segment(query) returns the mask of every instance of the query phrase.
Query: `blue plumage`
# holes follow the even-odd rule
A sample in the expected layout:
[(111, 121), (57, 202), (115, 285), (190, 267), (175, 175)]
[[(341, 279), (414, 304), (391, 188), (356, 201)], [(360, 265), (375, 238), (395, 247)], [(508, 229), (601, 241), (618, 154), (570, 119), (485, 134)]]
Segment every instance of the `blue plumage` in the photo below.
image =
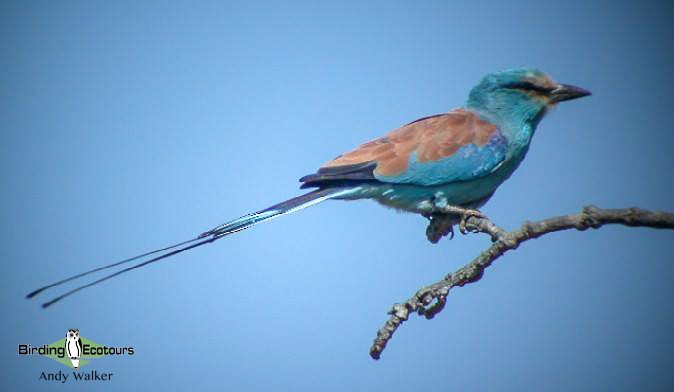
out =
[(474, 144), (468, 144), (461, 147), (457, 152), (450, 156), (436, 161), (419, 162), (416, 154), (411, 154), (407, 169), (398, 175), (392, 176), (375, 176), (380, 182), (390, 183), (411, 184), (425, 186), (432, 186), (451, 183), (458, 181), (468, 181), (485, 176), (498, 169), (505, 159), (508, 149), (507, 141), (500, 132), (494, 135), (488, 144), (479, 147)]

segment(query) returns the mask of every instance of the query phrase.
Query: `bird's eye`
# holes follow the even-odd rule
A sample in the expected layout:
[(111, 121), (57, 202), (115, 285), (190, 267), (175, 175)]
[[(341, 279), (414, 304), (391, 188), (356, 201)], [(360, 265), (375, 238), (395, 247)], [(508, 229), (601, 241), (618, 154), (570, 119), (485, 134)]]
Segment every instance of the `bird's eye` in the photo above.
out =
[(547, 87), (535, 84), (531, 82), (527, 81), (523, 81), (521, 82), (516, 82), (505, 85), (506, 88), (512, 89), (516, 89), (528, 91), (534, 91), (542, 93), (549, 93), (554, 89), (551, 87)]

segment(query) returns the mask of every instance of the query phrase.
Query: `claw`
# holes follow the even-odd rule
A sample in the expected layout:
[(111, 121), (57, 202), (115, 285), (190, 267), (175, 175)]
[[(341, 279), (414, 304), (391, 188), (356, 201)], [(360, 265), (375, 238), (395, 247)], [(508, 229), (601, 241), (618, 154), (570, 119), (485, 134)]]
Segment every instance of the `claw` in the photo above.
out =
[(454, 238), (455, 234), (453, 226), (449, 226), (448, 229), (447, 233), (444, 235), (449, 235), (449, 240), (452, 240)]
[(448, 205), (445, 205), (440, 212), (421, 214), (430, 221), (426, 231), (427, 237), (432, 243), (437, 243), (443, 236), (448, 236), (450, 240), (454, 238), (455, 234), (453, 225), (458, 223), (461, 234), (467, 234), (475, 231), (467, 229), (467, 221), (470, 217), (485, 218), (487, 217), (478, 210)]
[(459, 228), (461, 233), (465, 235), (469, 232), (466, 227), (467, 221), (470, 217), (482, 218), (486, 218), (486, 216), (479, 211), (477, 210), (471, 209), (467, 209), (463, 211), (461, 215), (461, 219), (459, 223)]
[(429, 220), (429, 224), (427, 228), (427, 236), (429, 240), (433, 243), (437, 243), (442, 237), (449, 236), (450, 241), (454, 237), (455, 233), (454, 231), (452, 222), (443, 214), (437, 214), (433, 214), (423, 215)]
[(467, 221), (470, 217), (485, 218), (487, 217), (479, 211), (474, 209), (465, 208), (447, 205), (443, 207), (444, 213), (456, 215), (460, 216), (459, 225), (459, 229), (462, 234), (467, 234), (468, 232), (466, 227)]

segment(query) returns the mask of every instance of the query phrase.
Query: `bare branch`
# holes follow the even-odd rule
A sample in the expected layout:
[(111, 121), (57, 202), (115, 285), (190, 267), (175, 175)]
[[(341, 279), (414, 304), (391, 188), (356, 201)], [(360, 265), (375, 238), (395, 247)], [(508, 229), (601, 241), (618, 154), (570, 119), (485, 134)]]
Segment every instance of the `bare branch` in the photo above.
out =
[[(485, 233), (491, 236), (493, 244), (470, 262), (437, 282), (422, 288), (403, 304), (395, 303), (389, 313), (391, 317), (379, 331), (370, 349), (371, 358), (378, 359), (396, 330), (407, 320), (411, 312), (415, 312), (424, 317), (431, 319), (444, 308), (450, 289), (478, 281), (482, 276), (485, 269), (506, 252), (516, 248), (522, 243), (549, 233), (565, 230), (574, 229), (582, 231), (591, 228), (597, 229), (607, 224), (619, 224), (634, 227), (646, 227), (664, 229), (674, 229), (674, 213), (648, 211), (637, 208), (613, 209), (602, 209), (591, 205), (583, 208), (582, 213), (560, 216), (534, 222), (525, 221), (519, 229), (507, 232), (485, 217), (471, 216), (465, 219), (466, 230), (473, 232)], [(428, 241), (436, 242), (443, 236), (453, 233), (452, 226), (458, 222), (456, 215), (442, 218), (436, 216), (431, 219), (427, 232)]]

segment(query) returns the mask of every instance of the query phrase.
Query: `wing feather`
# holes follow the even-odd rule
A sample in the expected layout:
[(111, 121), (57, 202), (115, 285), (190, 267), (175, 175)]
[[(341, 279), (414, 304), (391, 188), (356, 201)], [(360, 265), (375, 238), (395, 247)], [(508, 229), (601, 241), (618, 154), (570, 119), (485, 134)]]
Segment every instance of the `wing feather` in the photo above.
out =
[(508, 143), (497, 127), (481, 118), (476, 114), (463, 109), (457, 109), (446, 113), (422, 118), (397, 129), (385, 136), (366, 143), (326, 163), (315, 173), (302, 178), (303, 186), (318, 186), (337, 181), (374, 181), (423, 185), (434, 185), (456, 181), (464, 181), (483, 176), (496, 169), (505, 158)]

